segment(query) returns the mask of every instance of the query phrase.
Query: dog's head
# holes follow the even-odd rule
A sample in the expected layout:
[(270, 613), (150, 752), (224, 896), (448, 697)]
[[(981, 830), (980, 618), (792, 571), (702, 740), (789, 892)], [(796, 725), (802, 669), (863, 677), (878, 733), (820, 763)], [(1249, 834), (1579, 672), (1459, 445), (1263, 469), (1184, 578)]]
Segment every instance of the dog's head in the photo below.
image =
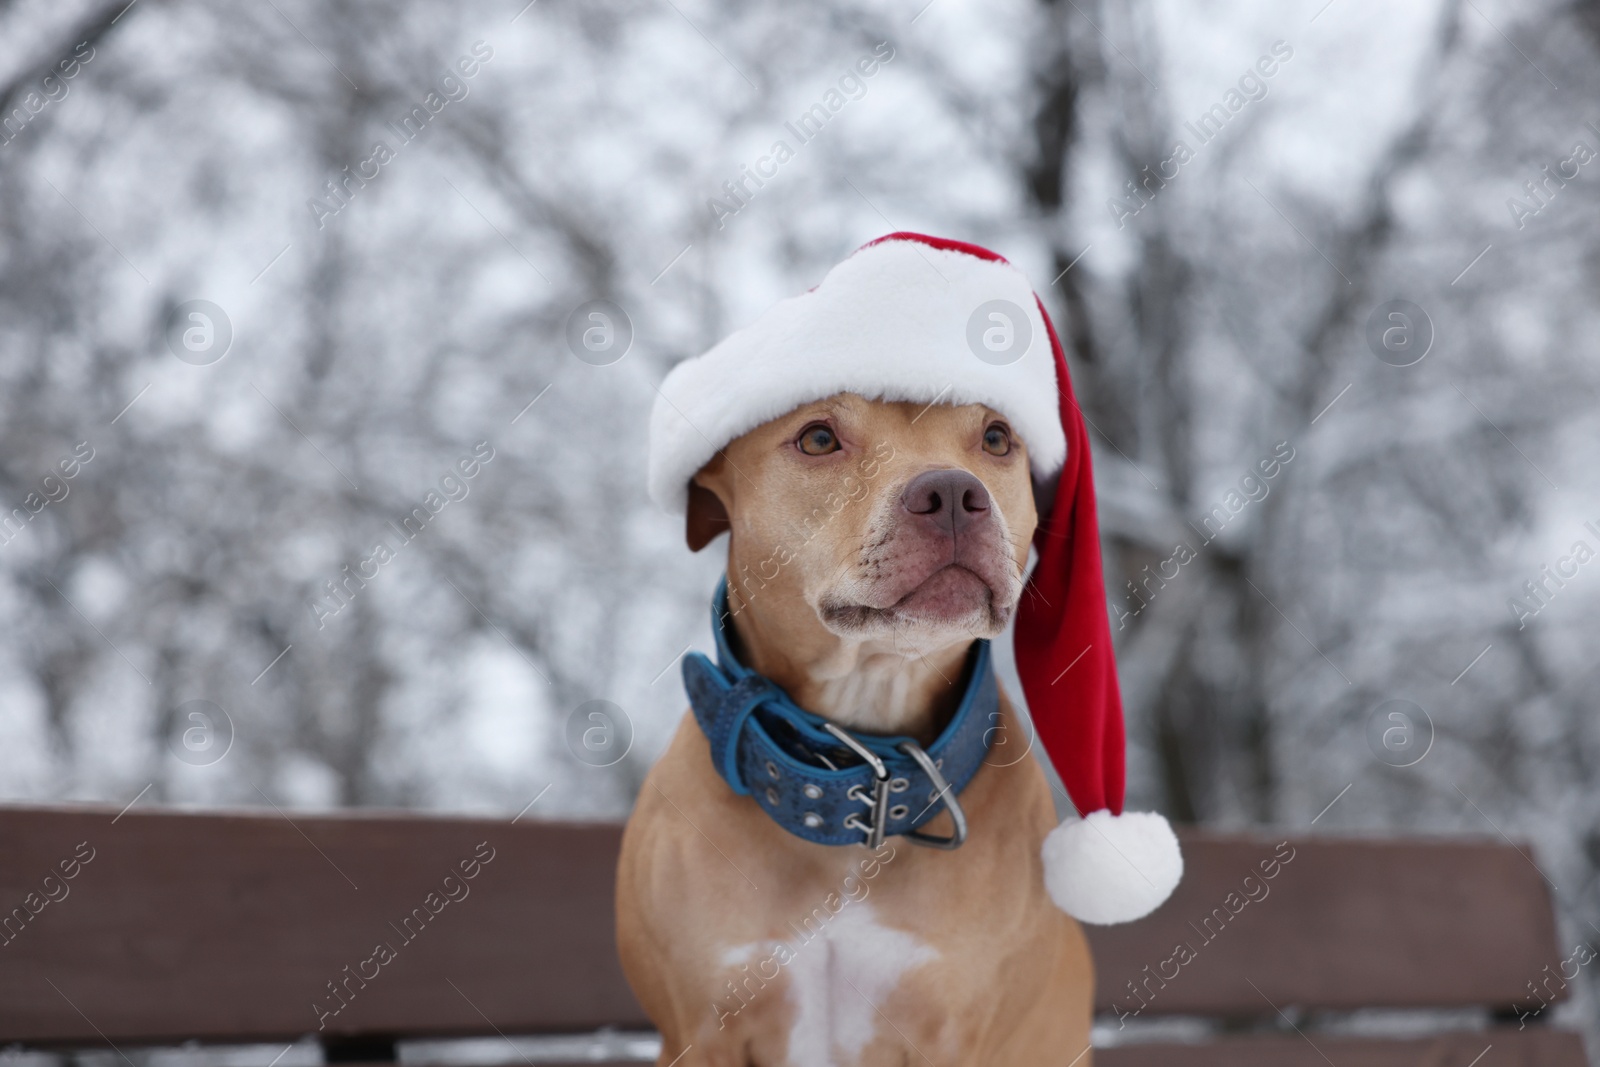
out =
[(696, 552), (724, 529), (730, 530), (730, 609), (782, 616), (793, 627), (804, 615), (846, 642), (882, 641), (910, 656), (1000, 633), (1010, 619), (1021, 595), (1028, 549), (1037, 521), (1027, 446), (1003, 414), (978, 403), (955, 406), (876, 401), (849, 392), (795, 408), (734, 440), (693, 478), (687, 514), (687, 541)]

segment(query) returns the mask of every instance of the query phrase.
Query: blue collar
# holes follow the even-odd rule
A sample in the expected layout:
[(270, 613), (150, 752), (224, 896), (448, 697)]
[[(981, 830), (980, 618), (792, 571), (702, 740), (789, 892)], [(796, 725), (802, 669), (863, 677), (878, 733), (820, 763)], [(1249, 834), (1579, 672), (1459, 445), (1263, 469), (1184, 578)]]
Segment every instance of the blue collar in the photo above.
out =
[[(987, 640), (977, 640), (968, 663), (966, 689), (957, 711), (935, 742), (925, 751), (910, 737), (852, 733), (796, 705), (778, 685), (742, 665), (730, 647), (726, 579), (719, 584), (712, 606), (717, 663), (696, 652), (684, 657), (683, 676), (693, 712), (710, 745), (713, 764), (736, 793), (751, 796), (785, 830), (806, 840), (825, 845), (864, 844), (875, 849), (885, 836), (905, 835), (918, 843), (947, 848), (957, 848), (966, 837), (966, 820), (956, 797), (983, 763), (999, 712), (998, 693)], [(957, 832), (944, 839), (917, 830), (943, 809), (950, 810)]]

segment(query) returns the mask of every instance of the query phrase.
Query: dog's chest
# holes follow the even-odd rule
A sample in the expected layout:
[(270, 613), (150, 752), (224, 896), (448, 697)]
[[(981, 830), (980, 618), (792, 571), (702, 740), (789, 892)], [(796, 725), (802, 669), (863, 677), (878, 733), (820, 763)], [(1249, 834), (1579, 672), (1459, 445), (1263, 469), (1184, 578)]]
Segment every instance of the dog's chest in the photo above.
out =
[(785, 998), (793, 1011), (787, 1053), (794, 1067), (852, 1067), (885, 1024), (881, 1012), (888, 999), (912, 971), (939, 956), (934, 949), (910, 933), (882, 924), (866, 902), (848, 902), (835, 913), (822, 906), (800, 921), (789, 923), (790, 938), (735, 946), (725, 952), (724, 963), (741, 969), (747, 990), (752, 973)]

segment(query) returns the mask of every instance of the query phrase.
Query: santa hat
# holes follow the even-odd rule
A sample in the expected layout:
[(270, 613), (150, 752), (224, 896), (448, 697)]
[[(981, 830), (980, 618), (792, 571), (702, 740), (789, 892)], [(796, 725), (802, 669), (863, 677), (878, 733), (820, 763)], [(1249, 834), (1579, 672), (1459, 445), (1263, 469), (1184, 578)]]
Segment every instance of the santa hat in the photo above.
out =
[(1104, 924), (1137, 920), (1159, 906), (1178, 883), (1183, 866), (1177, 840), (1166, 820), (1156, 813), (1124, 813), (1124, 726), (1106, 604), (1088, 439), (1053, 324), (1023, 274), (996, 253), (967, 243), (902, 232), (876, 239), (831, 270), (816, 288), (779, 304), (705, 353), (676, 366), (663, 383), (651, 417), (650, 491), (667, 511), (684, 512), (690, 479), (731, 440), (800, 406), (845, 391), (888, 401), (986, 405), (1004, 414), (1026, 444), (1036, 482), (1057, 484), (1052, 506), (1034, 536), (1038, 559), (1018, 607), (1014, 639), (1017, 668), (1038, 738), (1082, 816), (1051, 831), (1042, 847), (1045, 883), (1055, 904), (1081, 921)]

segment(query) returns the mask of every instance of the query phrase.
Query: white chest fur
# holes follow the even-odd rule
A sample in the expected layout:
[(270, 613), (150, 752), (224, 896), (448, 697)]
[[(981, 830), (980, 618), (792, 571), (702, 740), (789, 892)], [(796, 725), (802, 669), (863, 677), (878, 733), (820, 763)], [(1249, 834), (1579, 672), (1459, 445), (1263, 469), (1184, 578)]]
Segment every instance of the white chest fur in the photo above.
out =
[(765, 979), (776, 966), (786, 978), (784, 993), (795, 1012), (787, 1046), (792, 1067), (852, 1067), (885, 1022), (879, 1010), (909, 972), (938, 956), (937, 952), (911, 934), (878, 923), (870, 905), (853, 901), (831, 916), (825, 909), (790, 927), (797, 936), (787, 941), (748, 944), (730, 948), (724, 955), (725, 965), (749, 967), (756, 960)]

